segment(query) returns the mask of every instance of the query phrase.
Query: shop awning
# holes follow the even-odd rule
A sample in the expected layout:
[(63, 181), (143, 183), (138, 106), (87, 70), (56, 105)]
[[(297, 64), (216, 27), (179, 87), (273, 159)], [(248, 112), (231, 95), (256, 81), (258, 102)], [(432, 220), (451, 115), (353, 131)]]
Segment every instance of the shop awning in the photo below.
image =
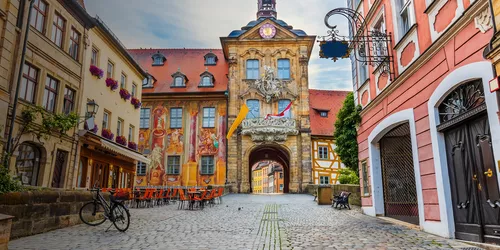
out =
[(150, 163), (150, 159), (149, 159), (144, 156), (140, 154), (124, 148), (108, 141), (101, 139), (102, 146), (107, 149), (124, 156), (145, 163), (149, 165)]

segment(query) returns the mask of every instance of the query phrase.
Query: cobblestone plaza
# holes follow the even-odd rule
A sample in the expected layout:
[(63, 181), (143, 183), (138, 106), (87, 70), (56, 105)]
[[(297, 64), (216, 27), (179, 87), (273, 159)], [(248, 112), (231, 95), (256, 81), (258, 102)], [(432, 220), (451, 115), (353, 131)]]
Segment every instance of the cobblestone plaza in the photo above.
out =
[(113, 228), (106, 232), (109, 222), (95, 228), (84, 225), (79, 225), (11, 241), (8, 249), (215, 249), (383, 249), (462, 249), (470, 246), (457, 241), (442, 238), (401, 226), (391, 224), (383, 220), (363, 215), (357, 207), (350, 210), (337, 210), (327, 206), (317, 206), (311, 195), (257, 195), (231, 194), (223, 198), (223, 204), (195, 211), (177, 210), (176, 204), (146, 209), (131, 209), (131, 227), (126, 233), (120, 233)]

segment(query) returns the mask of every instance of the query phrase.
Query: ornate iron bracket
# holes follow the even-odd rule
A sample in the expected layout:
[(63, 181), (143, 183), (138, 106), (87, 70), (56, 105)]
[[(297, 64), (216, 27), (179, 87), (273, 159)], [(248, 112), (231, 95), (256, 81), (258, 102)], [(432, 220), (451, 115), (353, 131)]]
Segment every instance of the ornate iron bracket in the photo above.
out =
[[(348, 58), (352, 54), (354, 59), (359, 62), (366, 64), (370, 64), (375, 68), (375, 72), (389, 75), (391, 81), (394, 79), (394, 59), (392, 51), (392, 34), (385, 31), (368, 30), (364, 19), (362, 15), (354, 10), (349, 8), (337, 8), (327, 13), (324, 20), (325, 26), (329, 28), (326, 36), (320, 36), (318, 41), (322, 48), (320, 52), (320, 58), (330, 58), (335, 61), (339, 59), (337, 55), (330, 56), (322, 50), (326, 44), (330, 43), (331, 46), (335, 46), (335, 50), (340, 50), (342, 46), (338, 46), (338, 44), (347, 44), (345, 53), (340, 53), (342, 58)], [(349, 36), (342, 36), (337, 28), (337, 25), (331, 26), (328, 19), (335, 15), (341, 15), (348, 19)]]

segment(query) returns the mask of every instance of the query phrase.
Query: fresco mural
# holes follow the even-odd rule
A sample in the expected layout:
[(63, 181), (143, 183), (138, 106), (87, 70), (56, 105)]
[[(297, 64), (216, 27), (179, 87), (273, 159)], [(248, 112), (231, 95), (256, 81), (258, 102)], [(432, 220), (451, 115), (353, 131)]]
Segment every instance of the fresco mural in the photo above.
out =
[[(140, 152), (145, 153), (152, 162), (148, 167), (146, 176), (136, 176), (136, 186), (187, 186), (195, 185), (199, 186), (216, 185), (223, 185), (226, 181), (226, 148), (225, 139), (227, 114), (225, 101), (200, 102), (196, 101), (191, 102), (185, 101), (165, 101), (167, 102), (144, 103), (143, 106), (148, 107), (154, 107), (151, 113), (151, 129), (141, 129), (139, 132), (139, 148)], [(199, 168), (199, 160), (202, 155), (214, 155), (216, 164), (214, 174), (212, 175), (201, 175)], [(204, 107), (216, 107), (217, 111), (216, 113), (215, 128), (202, 128), (203, 112), (199, 112), (202, 102)], [(185, 111), (183, 115), (183, 128), (169, 128), (169, 110), (174, 107), (181, 108)], [(167, 174), (167, 156), (178, 155), (181, 157), (179, 174)]]
[(198, 155), (213, 155), (217, 153), (218, 151), (219, 143), (218, 138), (216, 134), (215, 128), (202, 128), (199, 136), (199, 140)]
[(183, 153), (184, 149), (184, 142), (183, 144), (184, 136), (183, 138), (184, 133), (182, 127), (181, 129), (168, 129), (167, 132), (167, 145), (166, 153), (172, 155), (180, 155)]

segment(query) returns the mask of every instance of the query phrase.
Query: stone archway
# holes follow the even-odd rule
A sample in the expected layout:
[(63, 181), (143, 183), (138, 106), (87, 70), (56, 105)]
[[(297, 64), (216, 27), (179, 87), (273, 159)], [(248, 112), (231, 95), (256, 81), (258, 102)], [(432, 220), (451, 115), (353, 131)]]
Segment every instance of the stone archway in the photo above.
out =
[(251, 176), (252, 166), (261, 161), (274, 161), (279, 163), (283, 168), (284, 182), (283, 193), (289, 193), (290, 173), (290, 156), (286, 149), (280, 146), (276, 145), (261, 145), (263, 146), (258, 146), (251, 151), (249, 155), (248, 162), (248, 173), (249, 183), (251, 183)]

